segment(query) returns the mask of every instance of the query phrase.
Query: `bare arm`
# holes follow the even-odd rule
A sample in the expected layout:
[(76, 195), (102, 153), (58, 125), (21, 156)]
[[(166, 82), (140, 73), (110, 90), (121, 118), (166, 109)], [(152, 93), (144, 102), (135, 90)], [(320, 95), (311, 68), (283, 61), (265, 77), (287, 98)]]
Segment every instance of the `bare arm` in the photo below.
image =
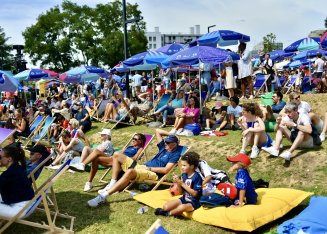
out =
[(135, 157), (132, 157), (133, 160), (137, 160), (141, 155), (143, 150), (143, 146), (142, 148), (140, 148), (134, 156)]
[(169, 163), (165, 166), (167, 167), (148, 167), (147, 169), (156, 173), (162, 174), (166, 174), (177, 164), (173, 163)]
[(163, 140), (163, 136), (168, 136), (169, 134), (170, 133), (166, 131), (161, 129), (156, 129), (156, 134), (157, 142), (159, 143)]

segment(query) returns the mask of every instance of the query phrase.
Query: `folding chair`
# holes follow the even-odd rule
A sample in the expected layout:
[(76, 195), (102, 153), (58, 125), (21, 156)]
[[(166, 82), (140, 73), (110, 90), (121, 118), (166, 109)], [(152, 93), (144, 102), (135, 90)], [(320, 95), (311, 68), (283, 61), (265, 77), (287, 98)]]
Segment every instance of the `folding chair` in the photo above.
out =
[[(171, 169), (158, 180), (147, 180), (143, 181), (144, 183), (155, 184), (155, 185), (152, 189), (152, 191), (156, 190), (159, 186), (163, 184), (165, 185), (169, 185), (173, 184), (171, 182), (167, 182), (165, 181), (168, 175), (170, 175), (173, 170), (177, 167), (180, 160), (171, 168)], [(186, 153), (191, 147), (184, 146), (180, 146), (183, 147), (180, 149), (181, 153), (181, 155), (180, 157)], [(131, 181), (131, 182), (124, 190), (125, 192), (129, 192), (129, 190), (128, 189), (137, 181), (133, 180), (135, 181)]]
[[(153, 138), (153, 135), (149, 134), (144, 134), (146, 139), (145, 142), (143, 149), (138, 159), (139, 160), (141, 159), (143, 155), (144, 155), (146, 159), (146, 150)], [(101, 177), (99, 180), (99, 183), (107, 183), (110, 182), (103, 179), (107, 176), (107, 175), (111, 169), (111, 166), (110, 169), (109, 167)], [(133, 134), (133, 135), (124, 147), (123, 149), (124, 149), (128, 146), (129, 146), (132, 140), (136, 133)]]
[(16, 130), (14, 129), (0, 128), (0, 145), (6, 140), (14, 134)]
[(156, 106), (153, 108), (154, 112), (157, 111), (157, 110), (165, 105), (167, 105), (171, 97), (171, 94), (163, 94), (160, 99)]
[[(49, 142), (49, 136), (48, 131), (51, 125), (55, 120), (55, 117), (53, 117), (47, 116), (45, 120), (44, 121), (44, 125), (42, 127), (41, 131), (37, 136), (29, 138), (27, 142), (25, 144), (26, 147), (30, 141), (36, 142), (34, 143), (37, 144), (47, 135), (48, 135), (48, 144)], [(35, 134), (39, 129), (42, 126), (38, 126), (40, 127), (34, 131)]]
[(100, 117), (104, 112), (106, 107), (109, 102), (109, 99), (103, 100), (105, 99), (101, 100), (97, 107), (95, 112), (92, 117), (97, 120), (99, 121)]
[(297, 78), (296, 74), (295, 76), (294, 74), (286, 83), (282, 89), (282, 90), (286, 90), (287, 91), (283, 93), (285, 94), (287, 94), (292, 90), (290, 89), (294, 88)]
[(254, 95), (255, 99), (262, 91), (264, 87), (267, 91), (268, 90), (266, 81), (267, 81), (270, 76), (271, 75), (257, 75), (255, 79), (255, 81), (253, 85), (253, 89), (255, 90), (255, 97)]
[(46, 117), (41, 116), (37, 116), (31, 124), (30, 129), (30, 133), (28, 137), (27, 138), (25, 137), (21, 137), (19, 138), (26, 139), (30, 139), (33, 135), (35, 130), (39, 128), (40, 125), (44, 122), (45, 118)]
[[(36, 190), (37, 190), (37, 188), (36, 181), (40, 174), (43, 168), (47, 161), (49, 161), (52, 157), (51, 153), (47, 158), (43, 159), (38, 165), (37, 167), (36, 167), (29, 173), (28, 178), (30, 178), (32, 182), (33, 189)], [(40, 171), (38, 174), (37, 172), (40, 170)]]
[[(118, 121), (114, 120), (110, 120), (104, 124), (105, 125), (101, 128), (106, 128), (108, 124), (113, 123), (114, 125), (109, 129), (112, 130), (119, 124), (121, 124), (133, 126), (135, 125), (135, 121), (134, 123), (133, 118), (131, 115), (131, 110), (128, 111), (128, 112), (121, 117)], [(128, 117), (130, 118), (126, 121), (123, 121)]]
[(161, 220), (159, 219), (157, 219), (146, 232), (145, 234), (168, 234), (170, 233), (166, 231), (162, 226)]
[[(0, 233), (3, 233), (13, 222), (18, 223), (34, 227), (45, 229), (51, 231), (51, 233), (56, 231), (61, 232), (70, 233), (74, 233), (73, 228), (75, 217), (70, 216), (66, 214), (59, 213), (57, 202), (53, 188), (55, 181), (68, 169), (70, 161), (66, 163), (47, 180), (43, 183), (35, 193), (35, 195), (32, 200), (27, 203), (19, 212), (18, 214), (13, 217), (9, 218), (5, 217), (0, 217), (0, 219), (7, 221), (0, 229)], [(26, 220), (35, 210), (43, 211), (46, 215), (47, 223), (38, 223)], [(70, 225), (69, 229), (57, 227), (55, 223), (58, 217), (64, 218), (70, 220)], [(51, 192), (54, 203), (54, 211), (49, 210), (49, 205), (47, 199), (47, 194), (50, 190)], [(38, 208), (41, 202), (43, 203), (44, 209)]]

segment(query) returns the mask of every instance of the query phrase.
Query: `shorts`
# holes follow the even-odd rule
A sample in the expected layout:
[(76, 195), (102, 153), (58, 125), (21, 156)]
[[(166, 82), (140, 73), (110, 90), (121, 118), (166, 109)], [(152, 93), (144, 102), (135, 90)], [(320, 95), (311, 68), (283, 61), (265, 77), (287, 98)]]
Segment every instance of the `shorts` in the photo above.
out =
[(300, 144), (299, 148), (300, 146), (300, 148), (309, 149), (314, 147), (313, 137), (311, 136), (308, 137), (310, 138)]
[(323, 126), (324, 124), (322, 120), (320, 118), (319, 124), (314, 126), (317, 130), (318, 133), (320, 134), (323, 130)]
[(271, 147), (272, 145), (273, 140), (272, 139), (269, 134), (266, 133), (267, 139), (265, 143), (259, 146), (258, 147), (258, 148), (267, 147)]
[(198, 209), (201, 205), (199, 201), (194, 199), (195, 200), (189, 201), (188, 201), (183, 197), (185, 196), (183, 196), (179, 198), (182, 203), (182, 204), (186, 204), (190, 203), (194, 209), (194, 210)]
[[(158, 175), (154, 172), (144, 169), (145, 166), (136, 164), (136, 165), (134, 168), (135, 172), (136, 170), (137, 175), (135, 179), (137, 182), (141, 182), (147, 180), (154, 180), (154, 181), (158, 180)], [(123, 171), (126, 172), (132, 164), (135, 161), (127, 156), (124, 162), (121, 166)]]

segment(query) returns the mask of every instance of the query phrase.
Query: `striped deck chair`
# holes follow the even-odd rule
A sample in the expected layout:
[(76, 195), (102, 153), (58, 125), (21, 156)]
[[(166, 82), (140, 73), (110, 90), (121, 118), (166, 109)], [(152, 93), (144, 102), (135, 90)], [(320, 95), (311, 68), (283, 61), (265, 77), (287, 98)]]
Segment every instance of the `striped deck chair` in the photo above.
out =
[(105, 100), (103, 99), (98, 105), (96, 110), (92, 117), (97, 120), (99, 121), (101, 116), (103, 115), (106, 107), (109, 102), (109, 99), (105, 99)]
[[(49, 134), (47, 134), (50, 127), (53, 122), (55, 121), (55, 117), (53, 117), (47, 116), (45, 120), (44, 119), (44, 124), (41, 126), (38, 127), (42, 127), (39, 134), (36, 136), (29, 138), (27, 142), (25, 143), (25, 147), (31, 141), (35, 142), (37, 144), (47, 135), (48, 135), (48, 144), (49, 142)], [(36, 133), (38, 129), (33, 132)]]
[(28, 137), (27, 138), (25, 137), (19, 137), (23, 139), (28, 139), (32, 137), (34, 133), (35, 130), (39, 128), (40, 125), (44, 122), (45, 118), (46, 117), (41, 116), (37, 116), (31, 124), (30, 129), (30, 133)]
[(169, 234), (169, 232), (165, 230), (162, 226), (162, 224), (161, 219), (157, 219), (146, 232), (145, 234)]
[(255, 92), (255, 96), (254, 96), (255, 98), (260, 95), (260, 92), (261, 94), (264, 88), (267, 90), (268, 90), (266, 81), (267, 81), (270, 75), (263, 75), (261, 74), (256, 76), (255, 81), (253, 85), (253, 88)]
[(285, 93), (283, 94), (288, 94), (294, 87), (297, 79), (297, 75), (293, 75), (286, 83), (282, 89), (282, 91)]
[[(61, 232), (68, 233), (74, 233), (73, 229), (75, 218), (66, 214), (61, 214), (59, 211), (58, 206), (53, 187), (56, 181), (64, 172), (68, 169), (70, 161), (67, 162), (57, 171), (51, 176), (35, 191), (35, 195), (32, 200), (29, 201), (15, 216), (10, 218), (6, 217), (0, 217), (0, 219), (6, 221), (0, 230), (0, 233), (3, 233), (10, 225), (14, 223), (18, 223), (30, 226), (48, 230), (52, 233), (56, 232), (61, 233)], [(30, 221), (26, 219), (37, 210), (44, 212), (46, 216), (46, 222), (38, 223)], [(70, 225), (69, 229), (63, 228), (56, 226), (56, 222), (58, 218), (62, 218), (66, 219), (70, 221)], [(52, 198), (54, 202), (54, 211), (50, 210), (49, 205), (47, 199), (47, 193), (51, 192)], [(38, 208), (42, 201), (44, 209)]]
[[(143, 150), (140, 155), (138, 159), (139, 160), (141, 159), (144, 154), (145, 159), (146, 157), (146, 150), (147, 148), (151, 142), (154, 136), (150, 134), (144, 134), (146, 139), (143, 149)], [(109, 181), (104, 180), (107, 175), (111, 169), (112, 168), (108, 168), (105, 172), (101, 177), (99, 180), (100, 183), (108, 183)], [(136, 133), (133, 134), (133, 135), (124, 147), (123, 149), (124, 149), (128, 146), (129, 146), (132, 140)]]
[(164, 106), (165, 105), (167, 105), (171, 97), (171, 94), (163, 94), (160, 99), (156, 106), (155, 106), (153, 110), (156, 111), (160, 108)]
[(33, 189), (36, 191), (37, 190), (37, 186), (36, 181), (39, 176), (41, 173), (43, 168), (47, 161), (48, 162), (52, 157), (51, 153), (49, 156), (45, 158), (39, 163), (37, 167), (36, 167), (28, 174), (28, 178), (30, 178), (32, 182)]
[(0, 128), (0, 145), (6, 140), (14, 134), (16, 130), (14, 129)]
[[(172, 167), (170, 171), (165, 174), (158, 180), (147, 180), (143, 181), (144, 183), (155, 184), (155, 185), (152, 189), (152, 191), (156, 190), (159, 186), (163, 184), (166, 185), (172, 185), (172, 183), (170, 182), (165, 181), (168, 175), (170, 175), (175, 168), (177, 167), (179, 162), (175, 164), (174, 167)], [(191, 147), (183, 146), (181, 146), (180, 153), (181, 151), (181, 156), (185, 154)], [(131, 183), (123, 190), (126, 192), (131, 192), (128, 189), (137, 181), (131, 181)]]

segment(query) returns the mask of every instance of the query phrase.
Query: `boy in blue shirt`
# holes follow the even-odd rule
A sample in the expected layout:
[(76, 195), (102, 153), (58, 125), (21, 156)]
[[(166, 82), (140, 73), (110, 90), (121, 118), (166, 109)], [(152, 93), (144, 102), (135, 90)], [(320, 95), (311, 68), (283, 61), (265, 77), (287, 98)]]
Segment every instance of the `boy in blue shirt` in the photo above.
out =
[(255, 191), (254, 185), (249, 173), (248, 168), (251, 164), (251, 160), (250, 159), (247, 155), (243, 153), (240, 153), (233, 157), (227, 157), (227, 160), (233, 163), (232, 167), (230, 168), (228, 172), (231, 172), (237, 170), (236, 179), (236, 183), (235, 185), (238, 191), (238, 196), (234, 202), (234, 207), (241, 207), (243, 206), (244, 198), (246, 199), (246, 204), (256, 204), (257, 202), (257, 194)]

